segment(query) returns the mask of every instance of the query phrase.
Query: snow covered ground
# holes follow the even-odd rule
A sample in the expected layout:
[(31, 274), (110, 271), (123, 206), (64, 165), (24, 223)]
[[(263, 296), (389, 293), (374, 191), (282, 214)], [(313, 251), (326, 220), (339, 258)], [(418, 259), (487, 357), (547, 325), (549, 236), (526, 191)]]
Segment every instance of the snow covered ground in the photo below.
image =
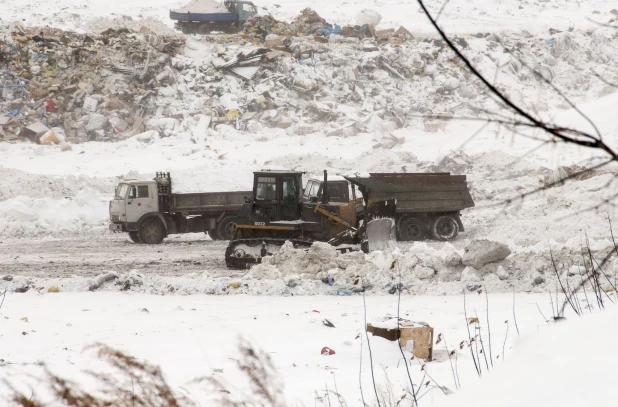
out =
[[(450, 121), (437, 133), (424, 131), (420, 122), (395, 131), (407, 141), (391, 150), (373, 150), (376, 134), (362, 133), (353, 137), (327, 137), (324, 130), (300, 137), (276, 128), (248, 134), (222, 125), (204, 143), (196, 144), (187, 133), (196, 125), (188, 119), (185, 134), (147, 140), (131, 139), (118, 143), (87, 142), (64, 152), (54, 146), (0, 143), (0, 279), (0, 293), (9, 288), (0, 310), (0, 378), (13, 377), (28, 395), (30, 384), (42, 398), (46, 393), (22, 374), (36, 370), (35, 362), (43, 360), (59, 373), (72, 377), (98, 359), (83, 348), (98, 341), (160, 366), (176, 390), (186, 389), (204, 406), (211, 405), (213, 395), (189, 381), (200, 376), (214, 376), (234, 385), (235, 394), (248, 389), (235, 364), (237, 338), (246, 336), (272, 357), (290, 405), (329, 405), (325, 392), (337, 386), (349, 405), (360, 405), (358, 377), (361, 352), (363, 348), (362, 385), (366, 397), (372, 393), (365, 337), (356, 337), (364, 330), (361, 296), (335, 296), (338, 290), (351, 290), (355, 274), (364, 273), (374, 283), (367, 296), (368, 319), (396, 313), (396, 296), (386, 294), (399, 280), (385, 265), (392, 257), (360, 259), (358, 269), (331, 268), (327, 262), (310, 278), (301, 278), (294, 256), (246, 275), (233, 274), (223, 266), (224, 244), (200, 235), (175, 236), (155, 250), (131, 244), (126, 237), (106, 235), (107, 203), (119, 178), (151, 178), (156, 170), (171, 171), (179, 191), (247, 190), (253, 170), (268, 168), (302, 169), (310, 175), (356, 171), (401, 172), (446, 170), (466, 174), (477, 206), (462, 213), (466, 231), (449, 246), (439, 243), (398, 245), (402, 267), (409, 267), (415, 256), (432, 259), (438, 251), (461, 254), (472, 239), (493, 239), (507, 244), (512, 252), (501, 271), (495, 270), (476, 282), (488, 286), (495, 372), (477, 381), (469, 350), (458, 346), (467, 336), (462, 297), (457, 295), (467, 285), (460, 264), (445, 274), (425, 280), (405, 274), (402, 316), (430, 323), (456, 353), (463, 392), (446, 398), (434, 383), (456, 390), (444, 344), (436, 345), (435, 361), (426, 364), (432, 379), (421, 405), (578, 405), (613, 406), (613, 399), (605, 396), (618, 365), (611, 348), (617, 331), (615, 309), (593, 315), (548, 327), (536, 304), (547, 318), (553, 314), (547, 291), (555, 292), (556, 282), (548, 259), (551, 247), (563, 278), (575, 284), (582, 277), (569, 271), (576, 266), (587, 234), (595, 251), (609, 250), (612, 238), (607, 219), (615, 220), (615, 205), (595, 205), (614, 196), (616, 167), (612, 165), (534, 196), (517, 205), (503, 206), (504, 200), (556, 180), (577, 166), (598, 162), (598, 154), (588, 150), (543, 143), (487, 128), (472, 137), (483, 124), (475, 121)], [(542, 43), (549, 29), (573, 30), (574, 39), (587, 43), (603, 38), (615, 45), (615, 32), (600, 29), (591, 19), (605, 23), (616, 1), (482, 1), (450, 0), (440, 20), (449, 33), (469, 34), (492, 32), (532, 36)], [(26, 25), (46, 25), (84, 32), (116, 27), (149, 25), (162, 34), (173, 32), (167, 12), (185, 2), (174, 0), (75, 1), (47, 2), (0, 0), (0, 24), (19, 21)], [(309, 5), (329, 22), (351, 23), (360, 8), (378, 9), (384, 16), (380, 28), (404, 25), (416, 35), (434, 35), (415, 1), (318, 2)], [(577, 97), (578, 107), (592, 119), (609, 145), (618, 146), (617, 93), (581, 90), (575, 82), (565, 91)], [(403, 395), (407, 381), (397, 346), (380, 338), (371, 338), (374, 366), (381, 386), (387, 375), (397, 396)], [(557, 123), (592, 131), (588, 123), (569, 108), (538, 94), (545, 116)], [(279, 18), (292, 19), (308, 2), (264, 0), (257, 5)], [(519, 88), (523, 103), (535, 103), (539, 89), (518, 83), (506, 74), (498, 83)], [(485, 298), (474, 291), (467, 295), (468, 311), (485, 316)], [(581, 69), (615, 73), (610, 61), (590, 58)], [(89, 292), (93, 277), (111, 271), (119, 277), (99, 287), (99, 292)], [(415, 384), (424, 377), (418, 359), (411, 363)], [(519, 340), (512, 317), (513, 297), (510, 292), (515, 289)], [(336, 282), (332, 287), (319, 279), (329, 272)], [(320, 356), (323, 346), (334, 348), (336, 355)], [(439, 11), (442, 1), (427, 1), (432, 11)], [(325, 318), (336, 324), (334, 329), (321, 324)], [(22, 294), (11, 291), (22, 286), (30, 290)], [(610, 271), (615, 274), (618, 263), (612, 262)], [(61, 293), (47, 293), (55, 285)]]
[[(37, 371), (36, 361), (43, 360), (57, 373), (79, 379), (74, 373), (98, 361), (84, 347), (98, 341), (160, 366), (176, 391), (186, 389), (202, 406), (209, 405), (213, 393), (189, 381), (202, 376), (213, 376), (230, 385), (233, 395), (248, 391), (236, 366), (239, 338), (248, 339), (270, 355), (282, 382), (288, 405), (328, 405), (324, 390), (337, 388), (349, 405), (360, 405), (359, 370), (362, 346), (362, 384), (367, 402), (373, 400), (367, 343), (363, 333), (363, 301), (361, 297), (286, 297), (157, 296), (115, 293), (27, 293), (8, 294), (1, 311), (2, 378), (8, 377), (22, 389), (29, 389), (23, 373)], [(489, 295), (490, 324), (495, 373), (487, 379), (503, 383), (510, 370), (523, 365), (542, 368), (555, 360), (544, 352), (562, 335), (570, 337), (563, 347), (565, 360), (576, 347), (581, 336), (559, 326), (550, 329), (537, 308), (538, 304), (546, 318), (552, 315), (548, 296), (518, 294), (515, 299), (516, 322), (521, 336), (517, 334), (513, 317), (513, 294)], [(462, 389), (474, 388), (478, 379), (468, 348), (459, 349), (459, 342), (468, 340), (462, 297), (411, 297), (403, 296), (400, 313), (403, 319), (428, 322), (444, 340), (434, 348), (434, 360), (425, 364), (432, 381), (421, 393), (431, 389), (422, 400), (422, 406), (445, 398), (435, 383), (455, 391), (454, 381), (444, 341), (450, 350), (456, 350), (457, 368)], [(395, 343), (378, 337), (370, 337), (374, 369), (379, 387), (386, 387), (385, 376), (390, 380), (395, 395), (399, 398), (409, 386), (401, 356)], [(397, 313), (397, 297), (366, 297), (368, 321)], [(466, 297), (468, 314), (481, 318), (486, 349), (489, 353), (486, 320), (486, 296), (473, 293)], [(425, 361), (412, 360), (410, 368), (414, 383), (430, 380), (420, 370)], [(611, 367), (612, 359), (603, 361), (592, 354), (582, 358), (582, 366)], [(591, 317), (591, 325), (616, 317), (614, 311)], [(541, 393), (551, 393), (562, 387), (560, 378), (570, 373), (563, 373), (551, 381), (558, 387), (540, 389)], [(586, 329), (586, 334), (598, 333), (587, 329), (587, 321), (568, 321), (577, 329)], [(335, 350), (336, 355), (324, 356), (319, 352), (325, 346)], [(45, 394), (40, 385), (34, 387), (35, 395), (42, 398)], [(336, 325), (332, 328), (323, 325), (324, 318)], [(483, 396), (489, 399), (496, 389)], [(487, 371), (482, 355), (484, 376)], [(523, 373), (521, 381), (531, 376)], [(523, 405), (513, 401), (511, 405)]]

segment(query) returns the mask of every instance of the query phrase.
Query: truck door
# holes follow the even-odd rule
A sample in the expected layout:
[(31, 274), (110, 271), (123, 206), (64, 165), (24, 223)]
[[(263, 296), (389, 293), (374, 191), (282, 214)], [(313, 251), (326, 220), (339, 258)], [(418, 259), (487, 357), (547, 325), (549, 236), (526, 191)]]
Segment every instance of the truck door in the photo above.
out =
[(250, 2), (241, 2), (237, 5), (236, 10), (236, 12), (238, 16), (238, 19), (243, 22), (247, 20), (251, 17), (257, 14), (257, 11), (254, 5)]
[(296, 220), (300, 218), (300, 207), (299, 203), (301, 192), (301, 187), (298, 181), (298, 178), (294, 176), (283, 176), (282, 180), (280, 214), (280, 220)]
[(153, 212), (158, 210), (154, 185), (144, 184), (143, 185), (137, 184), (129, 186), (126, 202), (126, 207), (127, 223), (133, 223), (138, 222), (142, 215), (149, 212)]
[(256, 175), (255, 182), (254, 200), (253, 209), (254, 224), (278, 220), (277, 217), (277, 195), (278, 191), (277, 184), (277, 178), (274, 176)]

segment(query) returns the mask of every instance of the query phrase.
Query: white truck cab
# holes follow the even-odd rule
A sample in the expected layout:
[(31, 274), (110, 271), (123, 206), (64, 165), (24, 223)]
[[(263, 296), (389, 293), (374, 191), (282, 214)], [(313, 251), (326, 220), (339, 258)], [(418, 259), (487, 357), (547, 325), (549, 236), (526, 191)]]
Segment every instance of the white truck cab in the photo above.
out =
[(122, 182), (117, 186), (114, 197), (110, 204), (109, 210), (110, 214), (110, 223), (109, 227), (111, 231), (120, 232), (128, 232), (133, 241), (137, 239), (137, 230), (140, 219), (146, 214), (159, 211), (158, 204), (158, 193), (157, 182), (153, 180), (145, 180), (143, 181), (130, 181)]

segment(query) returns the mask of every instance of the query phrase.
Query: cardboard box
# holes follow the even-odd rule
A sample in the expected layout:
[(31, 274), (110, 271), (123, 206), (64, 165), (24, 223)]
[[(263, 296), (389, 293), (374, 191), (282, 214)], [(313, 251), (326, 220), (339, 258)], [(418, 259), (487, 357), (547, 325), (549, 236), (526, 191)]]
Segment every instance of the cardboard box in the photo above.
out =
[(368, 323), (366, 329), (375, 336), (381, 337), (391, 341), (399, 340), (400, 347), (410, 351), (415, 357), (431, 361), (433, 356), (433, 339), (434, 329), (428, 325), (420, 323), (404, 322), (400, 322), (398, 331), (396, 327), (396, 321), (394, 327), (381, 327), (380, 324), (374, 324)]

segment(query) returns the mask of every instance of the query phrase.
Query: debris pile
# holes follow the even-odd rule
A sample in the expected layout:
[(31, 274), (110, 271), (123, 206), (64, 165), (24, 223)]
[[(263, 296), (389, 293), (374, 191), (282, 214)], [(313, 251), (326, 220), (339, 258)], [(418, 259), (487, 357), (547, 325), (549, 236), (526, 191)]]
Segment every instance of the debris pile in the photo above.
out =
[[(419, 128), (426, 132), (440, 132), (454, 115), (479, 116), (502, 108), (441, 40), (415, 37), (405, 27), (376, 29), (380, 15), (364, 9), (357, 18), (358, 25), (340, 28), (327, 22), (311, 9), (304, 9), (292, 23), (282, 23), (269, 16), (252, 17), (239, 35), (190, 36), (181, 38), (157, 35), (147, 30), (109, 29), (97, 35), (79, 35), (50, 29), (14, 31), (0, 36), (0, 53), (2, 93), (0, 135), (6, 139), (21, 137), (44, 143), (73, 143), (91, 140), (119, 140), (142, 133), (138, 140), (149, 143), (161, 137), (185, 136), (200, 144), (220, 125), (228, 125), (239, 131), (258, 133), (265, 128), (280, 128), (290, 135), (306, 135), (319, 131), (333, 137), (352, 137), (362, 132), (374, 135), (374, 148), (391, 149), (405, 143), (405, 136), (397, 132), (403, 128)], [(565, 105), (563, 99), (544, 82), (549, 81), (575, 102), (615, 90), (580, 68), (595, 59), (608, 66), (618, 63), (616, 37), (603, 27), (583, 33), (554, 31), (545, 38), (536, 38), (526, 33), (457, 35), (452, 39), (480, 71), (506, 93), (509, 98), (525, 108), (540, 112)], [(616, 73), (609, 70), (594, 72), (609, 82), (616, 82)]]
[(243, 33), (250, 34), (264, 38), (272, 34), (280, 36), (300, 36), (327, 35), (335, 31), (332, 25), (328, 23), (313, 10), (307, 7), (290, 23), (279, 21), (270, 15), (262, 15), (254, 16), (247, 20), (243, 27)]
[(142, 129), (144, 118), (156, 109), (153, 96), (157, 94), (156, 89), (163, 83), (174, 81), (174, 73), (170, 66), (170, 59), (183, 43), (182, 39), (159, 36), (145, 28), (138, 33), (125, 29), (109, 29), (98, 35), (85, 35), (66, 32), (57, 29), (46, 28), (18, 30), (0, 35), (0, 84), (2, 91), (0, 102), (0, 137), (9, 140), (24, 138), (43, 144), (63, 144), (67, 141), (76, 142), (123, 139), (138, 133)]

